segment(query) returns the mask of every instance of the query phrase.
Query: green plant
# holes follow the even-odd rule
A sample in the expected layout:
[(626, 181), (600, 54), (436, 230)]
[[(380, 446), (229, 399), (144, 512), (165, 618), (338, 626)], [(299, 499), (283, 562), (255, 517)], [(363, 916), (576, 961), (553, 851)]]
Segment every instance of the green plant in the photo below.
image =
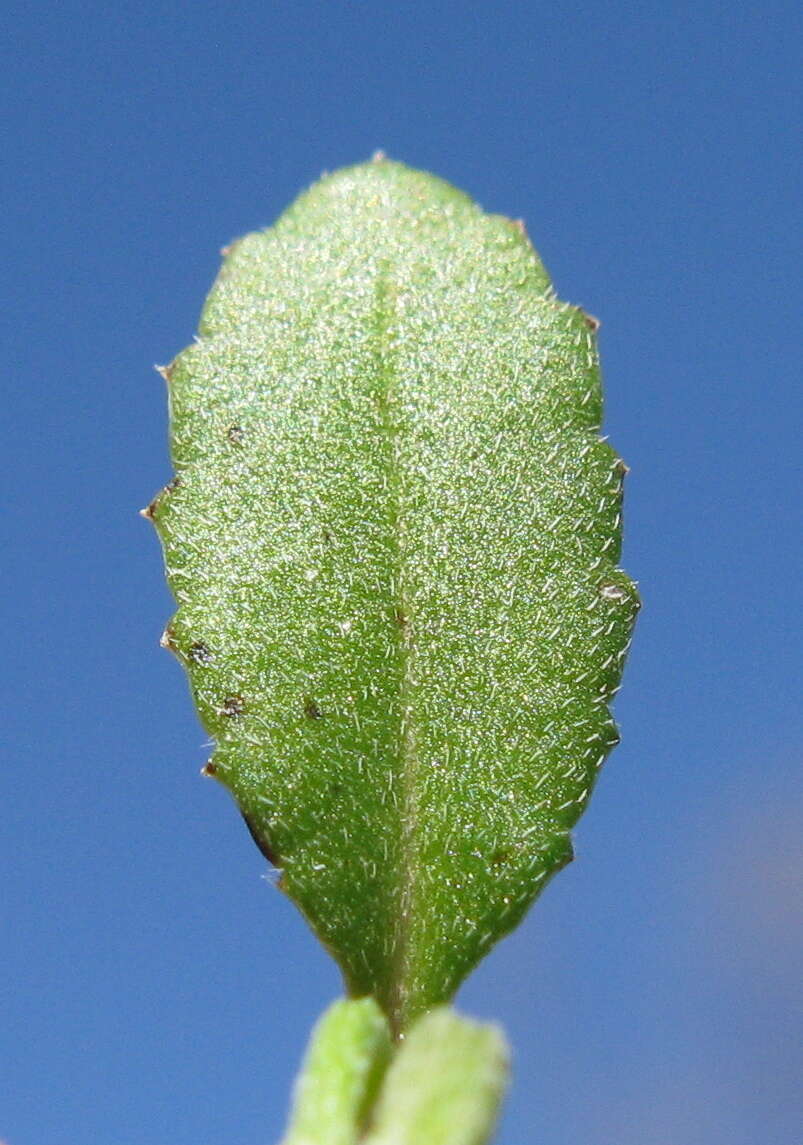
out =
[[(232, 792), (259, 848), (281, 871), (280, 882), (341, 966), (349, 998), (326, 1018), (313, 1045), (287, 1144), (409, 1141), (463, 1145), (487, 1140), (504, 1073), (500, 1037), (443, 1009), (470, 968), (517, 922), (554, 872), (571, 859), (570, 830), (585, 806), (600, 766), (617, 737), (607, 705), (617, 688), (638, 601), (631, 581), (618, 568), (623, 463), (599, 435), (601, 400), (594, 318), (558, 300), (521, 224), (484, 213), (463, 194), (435, 178), (380, 158), (321, 180), (269, 229), (233, 244), (203, 311), (198, 340), (167, 368), (175, 477), (147, 509), (162, 539), (169, 582), (179, 606), (162, 639), (185, 664), (201, 718), (217, 747), (205, 769)], [(449, 1128), (434, 1124), (432, 1053), (457, 1094)], [(422, 1121), (413, 1129), (413, 1090), (422, 1094)]]

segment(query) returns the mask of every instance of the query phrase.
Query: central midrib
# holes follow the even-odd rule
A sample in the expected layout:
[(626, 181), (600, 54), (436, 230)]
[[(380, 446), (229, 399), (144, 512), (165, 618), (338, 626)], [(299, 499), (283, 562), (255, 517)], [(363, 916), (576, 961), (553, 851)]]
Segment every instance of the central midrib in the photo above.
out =
[(403, 480), (393, 409), (397, 396), (399, 383), (393, 346), (394, 297), (389, 260), (380, 262), (376, 280), (375, 309), (376, 357), (379, 387), (380, 430), (383, 446), (383, 464), (386, 468), (390, 566), (390, 622), (394, 634), (399, 718), (394, 757), (394, 785), (398, 794), (399, 861), (395, 899), (392, 909), (393, 942), (384, 1002), (395, 1037), (401, 1034), (409, 985), (407, 981), (410, 957), (410, 942), (415, 890), (416, 775), (418, 764), (418, 749), (415, 723), (411, 709), (413, 660), (411, 603), (406, 589), (403, 508)]

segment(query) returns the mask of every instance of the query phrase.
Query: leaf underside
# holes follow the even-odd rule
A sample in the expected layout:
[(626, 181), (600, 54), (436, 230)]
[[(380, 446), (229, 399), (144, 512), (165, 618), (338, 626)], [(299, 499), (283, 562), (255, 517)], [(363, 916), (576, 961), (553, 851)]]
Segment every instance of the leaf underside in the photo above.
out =
[(208, 769), (233, 793), (261, 850), (282, 870), (281, 884), (340, 963), (350, 994), (374, 994), (399, 1032), (416, 1015), (448, 997), (493, 942), (515, 925), (548, 878), (571, 858), (570, 834), (617, 734), (607, 706), (617, 688), (637, 606), (634, 585), (618, 568), (623, 463), (600, 437), (601, 399), (594, 320), (555, 299), (547, 274), (518, 223), (484, 213), (461, 192), (429, 175), (383, 160), (340, 171), (304, 193), (273, 227), (233, 244), (205, 306), (198, 339), (167, 370), (175, 478), (149, 507), (164, 547), (168, 579), (179, 606), (164, 639), (185, 664), (203, 724), (218, 745)]

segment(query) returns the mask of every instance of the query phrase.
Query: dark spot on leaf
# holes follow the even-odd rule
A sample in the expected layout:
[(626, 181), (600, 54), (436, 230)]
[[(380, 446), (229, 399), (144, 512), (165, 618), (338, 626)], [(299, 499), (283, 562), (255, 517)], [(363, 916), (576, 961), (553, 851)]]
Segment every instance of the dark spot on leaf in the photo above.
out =
[(310, 696), (305, 696), (304, 701), (304, 714), (309, 719), (319, 719), (322, 717), (323, 713), (320, 707), (314, 699)]
[(238, 695), (229, 695), (224, 701), (221, 710), (221, 714), (231, 718), (236, 718), (243, 714), (245, 703), (242, 696)]
[(281, 858), (274, 848), (264, 832), (258, 827), (253, 819), (243, 811), (241, 811), (242, 816), (254, 842), (265, 857), (273, 866), (277, 867), (281, 866)]
[(491, 855), (491, 865), (495, 867), (499, 867), (504, 865), (510, 861), (511, 857), (511, 850), (508, 848), (499, 848)]
[(213, 654), (207, 645), (200, 641), (196, 641), (188, 648), (188, 656), (194, 662), (200, 665), (207, 665), (213, 660)]
[(226, 435), (230, 443), (237, 445), (242, 445), (244, 438), (244, 431), (241, 425), (232, 425), (226, 430)]
[(397, 607), (394, 611), (394, 618), (397, 625), (404, 630), (409, 622), (406, 614), (401, 608)]

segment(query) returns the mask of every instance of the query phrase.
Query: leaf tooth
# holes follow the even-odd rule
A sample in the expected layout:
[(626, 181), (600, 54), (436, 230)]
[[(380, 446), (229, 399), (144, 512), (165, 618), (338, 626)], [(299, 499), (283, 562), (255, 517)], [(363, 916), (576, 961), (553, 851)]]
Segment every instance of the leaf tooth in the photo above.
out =
[(154, 368), (159, 375), (163, 378), (165, 382), (169, 385), (172, 379), (172, 377), (175, 361), (174, 361), (166, 365), (154, 365)]
[(525, 221), (522, 218), (508, 219), (509, 224), (528, 242), (530, 242), (529, 234), (528, 234)]
[(173, 627), (173, 622), (171, 621), (166, 626), (159, 640), (160, 647), (164, 648), (174, 653), (178, 654), (178, 649), (175, 640), (175, 635)]
[(593, 333), (597, 333), (601, 327), (601, 320), (592, 314), (586, 311), (581, 307), (577, 305), (576, 309), (583, 319), (585, 323)]
[(157, 515), (160, 509), (177, 487), (181, 486), (181, 476), (175, 475), (155, 496), (147, 506), (139, 511), (139, 515), (157, 525)]

